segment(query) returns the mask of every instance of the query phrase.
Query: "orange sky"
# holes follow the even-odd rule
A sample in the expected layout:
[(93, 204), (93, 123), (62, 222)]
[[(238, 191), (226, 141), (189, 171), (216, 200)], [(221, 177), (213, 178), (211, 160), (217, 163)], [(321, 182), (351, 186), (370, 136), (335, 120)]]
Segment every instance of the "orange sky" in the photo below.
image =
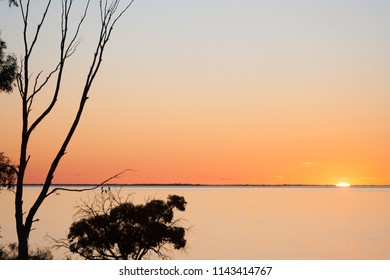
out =
[[(155, 1), (137, 1), (117, 25), (103, 61), (103, 66), (93, 87), (82, 121), (54, 178), (54, 183), (97, 183), (127, 168), (134, 169), (112, 183), (285, 184), (292, 183), (315, 184), (335, 184), (343, 180), (353, 184), (390, 184), (390, 36), (389, 1), (329, 1), (211, 1)], [(31, 157), (27, 178), (28, 183), (40, 183), (74, 115), (80, 90), (92, 53), (97, 15), (94, 3), (82, 33), (82, 40), (78, 51), (69, 61), (58, 106), (50, 117), (35, 131), (29, 149)], [(17, 162), (20, 142), (20, 102), (18, 92), (11, 94), (0, 93), (1, 150)], [(55, 64), (59, 10), (55, 3), (52, 8), (33, 58), (35, 76), (42, 68), (46, 71)], [(10, 52), (21, 55), (21, 21), (18, 11), (2, 2), (0, 12), (0, 30)], [(37, 100), (33, 112), (34, 117), (43, 109), (51, 92), (49, 88)], [(77, 5), (74, 14), (76, 20), (80, 15), (81, 10)], [(38, 15), (41, 7), (37, 7), (32, 15)]]

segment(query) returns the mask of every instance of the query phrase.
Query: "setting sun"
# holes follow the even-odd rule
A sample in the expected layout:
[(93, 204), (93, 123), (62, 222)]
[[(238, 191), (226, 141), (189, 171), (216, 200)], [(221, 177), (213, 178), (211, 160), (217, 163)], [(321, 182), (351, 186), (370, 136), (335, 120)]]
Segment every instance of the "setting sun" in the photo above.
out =
[(339, 182), (341, 183), (337, 183), (336, 186), (339, 187), (350, 187), (350, 184), (345, 182)]

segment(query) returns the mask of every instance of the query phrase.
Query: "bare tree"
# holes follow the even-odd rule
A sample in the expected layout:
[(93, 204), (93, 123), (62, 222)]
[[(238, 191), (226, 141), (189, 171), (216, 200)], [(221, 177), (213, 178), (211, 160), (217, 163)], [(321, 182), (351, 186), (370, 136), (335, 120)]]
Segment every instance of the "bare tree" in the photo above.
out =
[[(9, 1), (10, 6), (16, 6), (20, 11), (23, 22), (23, 43), (24, 51), (17, 79), (17, 87), (21, 98), (22, 114), (22, 126), (20, 155), (15, 194), (15, 213), (18, 242), (18, 259), (28, 259), (28, 240), (38, 210), (46, 198), (54, 192), (49, 192), (55, 172), (79, 124), (92, 85), (100, 68), (104, 52), (114, 27), (118, 20), (135, 0), (129, 0), (124, 5), (120, 5), (121, 0), (100, 0), (100, 31), (89, 69), (86, 74), (86, 80), (80, 95), (79, 107), (72, 123), (57, 153), (52, 161), (42, 188), (38, 197), (27, 212), (23, 207), (23, 193), (25, 182), (25, 176), (29, 161), (28, 147), (31, 136), (35, 130), (52, 111), (56, 104), (61, 90), (64, 68), (70, 57), (74, 54), (79, 43), (79, 35), (81, 27), (86, 17), (90, 2), (86, 3), (83, 13), (72, 34), (70, 30), (70, 16), (73, 4), (73, 0), (62, 0), (61, 25), (61, 37), (59, 47), (60, 57), (50, 72), (42, 79), (42, 71), (34, 77), (30, 70), (31, 58), (41, 34), (42, 27), (45, 23), (52, 1), (48, 0), (38, 24), (32, 35), (28, 34), (31, 29), (29, 21), (30, 17), (30, 0)], [(49, 105), (34, 119), (30, 114), (34, 104), (34, 98), (54, 79), (54, 87)]]

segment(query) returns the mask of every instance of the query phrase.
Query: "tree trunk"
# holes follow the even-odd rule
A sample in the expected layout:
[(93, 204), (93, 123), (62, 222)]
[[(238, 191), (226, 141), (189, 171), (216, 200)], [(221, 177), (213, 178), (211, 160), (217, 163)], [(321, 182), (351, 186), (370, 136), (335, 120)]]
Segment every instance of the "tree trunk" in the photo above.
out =
[(18, 259), (25, 259), (23, 260), (29, 259), (28, 250), (28, 240), (29, 232), (26, 232), (25, 226), (23, 222), (23, 199), (22, 201), (23, 193), (23, 182), (24, 172), (26, 165), (26, 161), (19, 170), (18, 182), (17, 183), (15, 199), (15, 215), (16, 225), (18, 240)]
[[(26, 97), (24, 95), (23, 100), (23, 112), (22, 118), (23, 122), (22, 133), (22, 138), (20, 154), (20, 162), (17, 181), (15, 200), (15, 215), (16, 225), (18, 240), (18, 259), (22, 259), (26, 260), (29, 259), (28, 250), (28, 238), (29, 232), (26, 231), (23, 220), (23, 195), (24, 183), (25, 169), (26, 171), (28, 161), (27, 156), (28, 130), (28, 113)], [(28, 69), (28, 65), (25, 61), (25, 69)], [(28, 80), (26, 84), (28, 87)]]
[(20, 231), (18, 228), (18, 255), (17, 259), (22, 260), (27, 260), (29, 259), (28, 248), (28, 237), (23, 227)]

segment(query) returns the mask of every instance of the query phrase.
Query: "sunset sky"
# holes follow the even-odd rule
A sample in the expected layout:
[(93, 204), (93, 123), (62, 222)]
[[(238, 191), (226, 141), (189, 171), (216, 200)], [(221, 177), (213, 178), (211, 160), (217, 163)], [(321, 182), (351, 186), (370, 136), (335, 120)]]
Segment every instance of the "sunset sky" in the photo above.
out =
[[(80, 125), (55, 175), (54, 183), (97, 183), (127, 168), (134, 169), (111, 183), (293, 184), (335, 184), (343, 181), (353, 184), (390, 184), (390, 0), (328, 0), (324, 1), (302, 0), (209, 0), (187, 1), (137, 0), (117, 24), (105, 53), (102, 67), (94, 84)], [(87, 20), (81, 32), (81, 43), (77, 52), (68, 61), (61, 94), (54, 112), (34, 131), (29, 148), (30, 158), (27, 183), (41, 183), (74, 117), (86, 72), (89, 67), (98, 31), (99, 18), (97, 1), (92, 1)], [(16, 163), (19, 156), (21, 122), (21, 106), (20, 97), (16, 89), (12, 94), (0, 93), (0, 149)], [(33, 56), (33, 76), (43, 69), (46, 73), (55, 66), (58, 52), (60, 1), (54, 1)], [(22, 20), (18, 9), (8, 7), (8, 1), (0, 1), (0, 23), (1, 37), (18, 59), (22, 53)], [(32, 116), (36, 117), (49, 101), (53, 84), (37, 98)], [(35, 30), (38, 16), (43, 12), (43, 1), (32, 1), (32, 20), (31, 31)], [(72, 17), (76, 22), (82, 14), (83, 1), (76, 1)]]

